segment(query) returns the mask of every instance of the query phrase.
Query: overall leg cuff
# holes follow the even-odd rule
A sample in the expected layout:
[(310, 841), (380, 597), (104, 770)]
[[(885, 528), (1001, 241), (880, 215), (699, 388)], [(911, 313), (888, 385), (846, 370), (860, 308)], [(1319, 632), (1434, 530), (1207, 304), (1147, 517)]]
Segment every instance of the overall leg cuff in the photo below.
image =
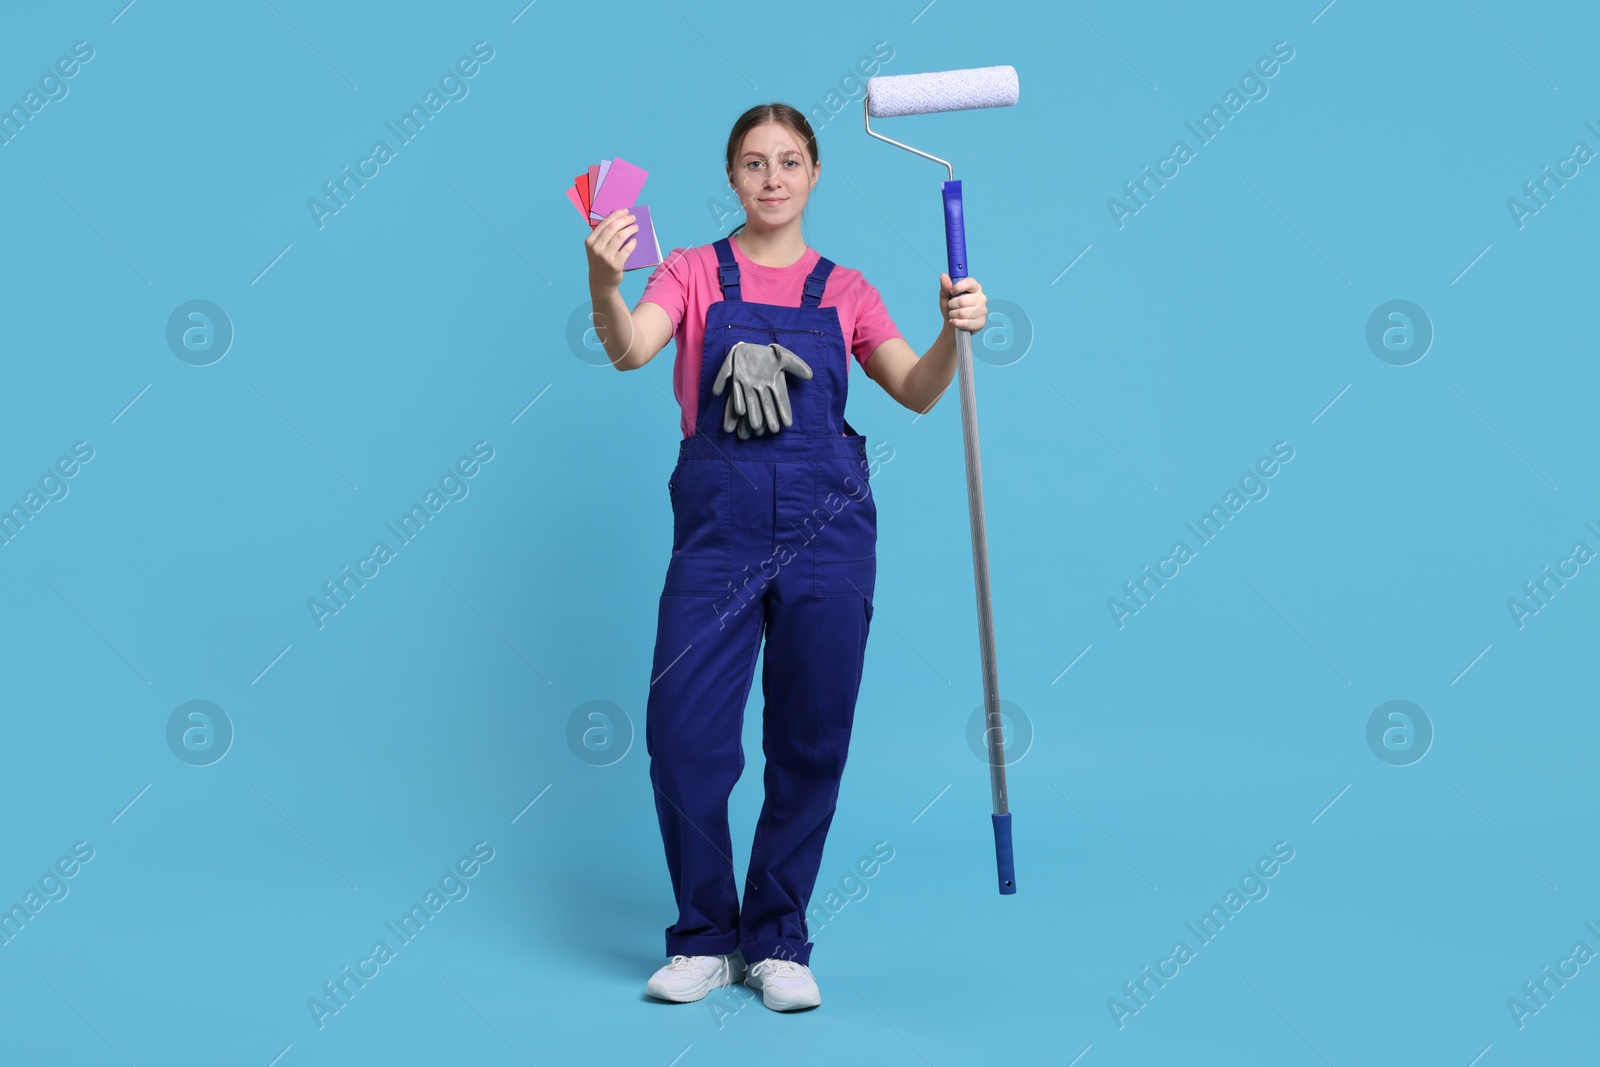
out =
[(669, 926), (666, 932), (665, 945), (667, 955), (722, 955), (734, 952), (739, 946), (738, 936), (736, 932), (721, 934), (675, 935)]
[(740, 947), (747, 964), (752, 965), (762, 959), (775, 957), (792, 961), (804, 965), (808, 965), (813, 943), (787, 938), (767, 938), (743, 943)]

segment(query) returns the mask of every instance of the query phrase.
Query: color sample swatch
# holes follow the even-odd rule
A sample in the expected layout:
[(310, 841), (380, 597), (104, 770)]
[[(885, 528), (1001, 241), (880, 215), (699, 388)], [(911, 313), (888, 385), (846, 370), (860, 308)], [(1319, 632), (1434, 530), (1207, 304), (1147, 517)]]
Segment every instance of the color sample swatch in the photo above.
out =
[(634, 215), (639, 228), (635, 236), (636, 246), (624, 265), (624, 270), (655, 266), (662, 262), (659, 240), (655, 232), (648, 207), (635, 204), (649, 172), (618, 157), (588, 167), (586, 173), (576, 176), (572, 186), (565, 191), (567, 197), (592, 229), (618, 208), (628, 208)]
[(590, 211), (590, 218), (598, 222), (618, 208), (632, 207), (637, 201), (648, 173), (620, 158), (610, 161), (609, 167), (602, 175), (596, 187)]

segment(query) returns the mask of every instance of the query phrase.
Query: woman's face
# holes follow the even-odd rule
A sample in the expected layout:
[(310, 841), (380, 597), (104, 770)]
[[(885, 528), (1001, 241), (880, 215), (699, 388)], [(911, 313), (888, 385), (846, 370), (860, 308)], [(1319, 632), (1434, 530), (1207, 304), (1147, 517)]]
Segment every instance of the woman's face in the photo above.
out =
[(735, 158), (730, 179), (746, 212), (747, 228), (775, 229), (799, 218), (819, 174), (820, 165), (812, 163), (803, 141), (786, 126), (776, 123), (767, 123), (750, 128)]

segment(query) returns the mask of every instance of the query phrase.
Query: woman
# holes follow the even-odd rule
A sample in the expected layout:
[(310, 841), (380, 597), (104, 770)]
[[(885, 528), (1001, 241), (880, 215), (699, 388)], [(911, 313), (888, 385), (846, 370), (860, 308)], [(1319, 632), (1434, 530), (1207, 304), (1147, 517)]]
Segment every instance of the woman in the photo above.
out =
[[(950, 383), (956, 364), (954, 329), (981, 330), (987, 301), (977, 281), (940, 275), (942, 332), (921, 358), (898, 334), (874, 287), (805, 246), (801, 216), (821, 170), (817, 141), (803, 114), (785, 104), (754, 106), (737, 120), (728, 139), (725, 165), (748, 220), (726, 239), (669, 254), (630, 313), (618, 289), (639, 228), (625, 208), (612, 213), (586, 239), (594, 320), (611, 362), (621, 371), (642, 367), (675, 337), (674, 383), (684, 436), (668, 487), (674, 515), (674, 542), (660, 602), (645, 733), (651, 778), (679, 919), (665, 931), (668, 962), (647, 983), (648, 994), (678, 1003), (700, 1000), (712, 989), (744, 980), (775, 1011), (819, 1005), (805, 917), (837, 799), (863, 666), (876, 574), (876, 507), (869, 486), (865, 439), (844, 421), (850, 356), (897, 402), (919, 413), (929, 409)], [(726, 805), (744, 765), (741, 722), (763, 636), (765, 792), (741, 903), (736, 892)]]

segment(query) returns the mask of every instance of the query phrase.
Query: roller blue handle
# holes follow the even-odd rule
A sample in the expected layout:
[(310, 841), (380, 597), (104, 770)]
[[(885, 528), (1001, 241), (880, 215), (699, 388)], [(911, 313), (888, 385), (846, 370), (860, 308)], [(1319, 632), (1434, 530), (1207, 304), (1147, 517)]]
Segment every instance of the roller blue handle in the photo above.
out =
[(968, 277), (966, 254), (961, 180), (947, 180), (942, 184), (943, 194), (949, 275), (952, 281)]
[(1016, 890), (1013, 859), (1011, 823), (1011, 813), (1002, 814), (992, 814), (994, 829), (999, 882), (999, 891), (1002, 895), (1015, 894)]

